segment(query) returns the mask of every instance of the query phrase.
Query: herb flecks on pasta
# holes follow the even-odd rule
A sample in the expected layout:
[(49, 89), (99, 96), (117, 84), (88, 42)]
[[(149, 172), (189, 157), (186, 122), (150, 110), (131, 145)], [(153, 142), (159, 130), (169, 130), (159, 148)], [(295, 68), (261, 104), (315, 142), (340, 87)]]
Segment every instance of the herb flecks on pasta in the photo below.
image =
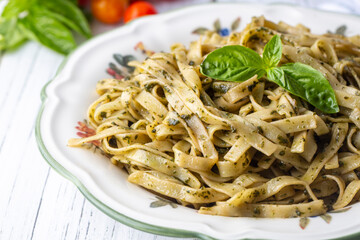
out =
[[(88, 137), (69, 140), (69, 146), (83, 146), (93, 142), (101, 142), (100, 148), (110, 157), (112, 162), (126, 169), (129, 181), (182, 204), (197, 209), (204, 214), (244, 217), (304, 217), (324, 214), (328, 211), (342, 208), (359, 200), (360, 180), (360, 36), (346, 37), (334, 34), (314, 35), (302, 24), (294, 27), (282, 22), (276, 24), (261, 17), (254, 17), (242, 32), (233, 32), (228, 36), (222, 36), (208, 30), (198, 41), (192, 42), (188, 48), (180, 44), (173, 44), (170, 53), (155, 53), (141, 62), (133, 61), (129, 63), (135, 69), (129, 76), (121, 79), (105, 79), (98, 82), (96, 89), (100, 97), (88, 108), (88, 123), (96, 130), (96, 134)], [(314, 69), (327, 80), (336, 98), (338, 109), (334, 105), (331, 111), (320, 111), (304, 100), (303, 96), (295, 95), (276, 77), (282, 74), (258, 71), (236, 74), (247, 77), (240, 82), (235, 82), (220, 80), (203, 75), (200, 70), (200, 65), (211, 52), (228, 45), (237, 45), (251, 49), (262, 57), (273, 68), (278, 66), (296, 81), (296, 74), (291, 69), (281, 66), (305, 66), (304, 70)], [(282, 51), (274, 50), (275, 58), (264, 52), (264, 47), (276, 34), (282, 43)]]

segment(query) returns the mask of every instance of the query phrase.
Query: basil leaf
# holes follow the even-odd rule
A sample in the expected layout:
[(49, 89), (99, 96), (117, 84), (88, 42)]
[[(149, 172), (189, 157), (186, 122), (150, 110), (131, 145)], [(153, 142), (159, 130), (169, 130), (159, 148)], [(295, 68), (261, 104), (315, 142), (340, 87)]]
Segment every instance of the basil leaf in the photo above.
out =
[(70, 2), (76, 5), (78, 2), (78, 0), (67, 0)]
[(266, 72), (263, 68), (263, 63), (261, 58), (259, 54), (252, 50), (248, 48), (242, 46), (236, 45), (226, 46), (216, 50), (210, 53), (200, 65), (200, 70), (203, 75), (216, 79), (222, 80), (233, 81), (244, 81), (252, 77), (257, 74), (259, 78), (263, 76)]
[[(64, 16), (52, 11), (50, 11), (45, 8), (43, 8), (42, 11), (46, 12), (46, 15), (55, 19), (67, 26), (69, 28), (81, 34), (83, 34), (79, 28), (74, 22), (70, 20), (65, 17)], [(90, 37), (88, 36), (87, 36), (85, 37)]]
[(339, 109), (335, 95), (334, 91), (326, 78), (318, 71), (307, 65), (300, 63), (290, 63), (277, 68), (272, 68), (267, 70), (267, 75), (268, 79), (276, 83), (283, 88), (293, 94), (305, 100), (320, 110), (326, 113), (337, 113)]
[(27, 10), (35, 1), (36, 0), (10, 0), (5, 7), (3, 11), (1, 16), (8, 19), (14, 17), (18, 17), (19, 14)]
[(270, 68), (275, 67), (277, 66), (281, 59), (282, 55), (282, 48), (281, 39), (279, 35), (274, 35), (269, 42), (265, 45), (263, 53), (263, 60), (265, 65)]
[(283, 88), (286, 89), (288, 88), (285, 78), (283, 69), (276, 67), (275, 68), (271, 68), (267, 69), (267, 77), (270, 81), (274, 82)]
[(0, 50), (11, 50), (19, 46), (24, 42), (27, 40), (27, 39), (25, 35), (20, 27), (17, 23), (17, 19), (15, 17), (8, 19), (0, 18)]
[(72, 51), (77, 46), (70, 31), (60, 22), (52, 17), (48, 15), (47, 11), (46, 11), (39, 7), (33, 6), (29, 11), (28, 15), (22, 19), (20, 19), (22, 24), (28, 31), (28, 37), (35, 40), (52, 49), (60, 53), (66, 54)]
[(54, 17), (66, 25), (70, 28), (88, 38), (90, 38), (92, 34), (88, 23), (85, 17), (82, 12), (72, 1), (68, 0), (40, 0), (39, 3), (42, 7), (46, 8), (54, 13)]

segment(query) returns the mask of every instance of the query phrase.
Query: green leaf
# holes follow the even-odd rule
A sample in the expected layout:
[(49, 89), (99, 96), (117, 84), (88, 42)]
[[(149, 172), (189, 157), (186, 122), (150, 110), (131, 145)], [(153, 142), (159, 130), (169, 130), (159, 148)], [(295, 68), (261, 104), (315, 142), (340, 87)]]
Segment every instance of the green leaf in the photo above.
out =
[(335, 34), (336, 34), (340, 35), (345, 36), (345, 33), (347, 29), (347, 26), (346, 25), (342, 25), (340, 26), (336, 29)]
[(221, 29), (221, 27), (220, 20), (218, 19), (213, 23), (214, 29), (215, 32), (219, 32)]
[(331, 222), (332, 218), (332, 216), (326, 213), (319, 216), (325, 221), (325, 222), (329, 224)]
[(0, 18), (0, 50), (10, 50), (14, 49), (19, 46), (24, 42), (27, 40), (25, 35), (22, 30), (17, 23), (17, 19), (14, 17), (10, 19), (8, 19)]
[(114, 58), (117, 62), (118, 63), (122, 66), (127, 68), (129, 71), (133, 71), (135, 68), (131, 66), (129, 66), (128, 62), (133, 61), (137, 59), (132, 55), (126, 55), (124, 56), (120, 54), (114, 54), (113, 56)]
[(172, 203), (169, 203), (172, 208), (177, 208), (179, 206), (177, 204), (170, 202)]
[(75, 4), (76, 6), (78, 1), (76, 0), (67, 0), (70, 2), (74, 4), (74, 6)]
[(257, 74), (259, 78), (263, 76), (266, 72), (263, 67), (263, 63), (261, 58), (259, 54), (252, 50), (248, 48), (242, 46), (236, 45), (226, 46), (216, 50), (210, 53), (200, 65), (200, 70), (203, 75), (216, 79), (222, 80), (233, 81), (244, 81), (252, 77)]
[(335, 95), (334, 91), (326, 78), (318, 71), (307, 65), (300, 63), (290, 63), (277, 68), (272, 68), (267, 70), (267, 75), (268, 79), (276, 83), (283, 88), (293, 94), (305, 100), (320, 110), (326, 113), (335, 113), (339, 111), (339, 109)]
[(10, 0), (4, 9), (1, 16), (8, 19), (14, 17), (18, 17), (19, 14), (27, 10), (35, 1), (33, 0)]
[(168, 205), (169, 203), (162, 200), (156, 200), (158, 201), (151, 202), (150, 207), (151, 208), (156, 208)]
[(299, 226), (302, 227), (300, 228), (304, 230), (306, 228), (310, 221), (310, 219), (306, 217), (302, 217), (301, 219), (300, 217), (299, 224)]
[(206, 33), (204, 32), (208, 31), (208, 29), (204, 27), (201, 27), (197, 28), (191, 32), (194, 34), (201, 34), (199, 35)]
[(65, 27), (62, 23), (48, 14), (48, 12), (40, 7), (33, 6), (29, 12), (28, 16), (27, 16), (20, 20), (23, 25), (28, 31), (28, 37), (34, 40), (38, 41), (44, 45), (60, 53), (67, 54), (76, 48), (76, 44), (71, 33), (69, 29)]
[[(77, 25), (71, 20), (67, 18), (62, 15), (52, 11), (48, 10), (45, 8), (41, 7), (45, 14), (46, 11), (46, 15), (55, 19), (62, 23), (69, 28), (76, 31), (77, 32), (81, 34), (83, 34)], [(86, 37), (88, 37), (87, 35)]]
[(284, 72), (281, 68), (277, 68), (271, 68), (267, 70), (267, 77), (270, 81), (274, 82), (280, 86), (284, 88), (288, 85), (287, 84), (285, 79)]
[(235, 19), (231, 25), (231, 30), (234, 31), (239, 27), (241, 19), (239, 18), (241, 17), (239, 17)]
[(281, 39), (279, 35), (274, 35), (269, 42), (265, 45), (263, 53), (263, 60), (265, 64), (268, 68), (276, 67), (280, 61), (282, 56), (282, 48)]
[(78, 32), (86, 37), (90, 38), (92, 34), (88, 23), (83, 13), (72, 1), (68, 0), (39, 0), (39, 4), (53, 13), (54, 13), (53, 17), (60, 21), (75, 31)]
[(156, 196), (156, 197), (158, 200), (152, 202), (150, 205), (151, 208), (155, 208), (164, 206), (169, 205), (173, 208), (177, 208), (179, 206), (171, 201), (164, 199), (160, 197)]

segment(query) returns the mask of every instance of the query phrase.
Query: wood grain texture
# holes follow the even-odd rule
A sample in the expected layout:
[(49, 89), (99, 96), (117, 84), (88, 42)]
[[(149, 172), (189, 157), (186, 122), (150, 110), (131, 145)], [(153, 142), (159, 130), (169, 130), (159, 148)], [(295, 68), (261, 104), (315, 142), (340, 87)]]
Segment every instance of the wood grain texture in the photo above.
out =
[[(73, 184), (51, 169), (39, 153), (35, 138), (34, 129), (37, 114), (40, 107), (40, 92), (45, 83), (53, 77), (64, 57), (33, 42), (29, 42), (16, 51), (7, 53), (0, 53), (0, 164), (0, 240), (17, 239), (122, 239), (147, 240), (153, 239), (164, 240), (169, 240), (173, 238), (159, 236), (139, 231), (119, 223), (105, 215), (88, 202)], [(209, 2), (212, 0), (190, 0), (178, 1), (152, 0), (160, 12), (197, 3)], [(281, 1), (313, 6), (314, 1), (306, 0)], [(354, 9), (359, 9), (359, 4), (355, 4)], [(264, 0), (258, 2), (269, 2), (272, 0)]]

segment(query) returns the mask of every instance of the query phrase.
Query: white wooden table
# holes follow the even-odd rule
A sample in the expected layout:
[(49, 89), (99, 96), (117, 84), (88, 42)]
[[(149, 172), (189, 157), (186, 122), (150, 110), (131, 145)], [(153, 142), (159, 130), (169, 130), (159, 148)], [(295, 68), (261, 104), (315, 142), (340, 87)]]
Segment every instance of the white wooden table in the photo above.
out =
[[(129, 239), (147, 240), (152, 239), (172, 239), (142, 232), (115, 221), (104, 214), (88, 202), (73, 184), (52, 170), (43, 159), (38, 150), (34, 133), (34, 128), (36, 116), (40, 107), (40, 91), (44, 84), (52, 78), (64, 57), (34, 42), (29, 42), (14, 52), (0, 53), (0, 240), (15, 239)], [(359, 0), (341, 0), (342, 6), (336, 6), (328, 1), (294, 0), (283, 1), (313, 7), (319, 7), (331, 10), (346, 12), (360, 12)], [(153, 1), (159, 12), (195, 3), (211, 2), (211, 0), (191, 0), (175, 1), (155, 0)], [(95, 32), (104, 31), (103, 27), (94, 26)], [(273, 0), (262, 0), (261, 2), (270, 2)]]

